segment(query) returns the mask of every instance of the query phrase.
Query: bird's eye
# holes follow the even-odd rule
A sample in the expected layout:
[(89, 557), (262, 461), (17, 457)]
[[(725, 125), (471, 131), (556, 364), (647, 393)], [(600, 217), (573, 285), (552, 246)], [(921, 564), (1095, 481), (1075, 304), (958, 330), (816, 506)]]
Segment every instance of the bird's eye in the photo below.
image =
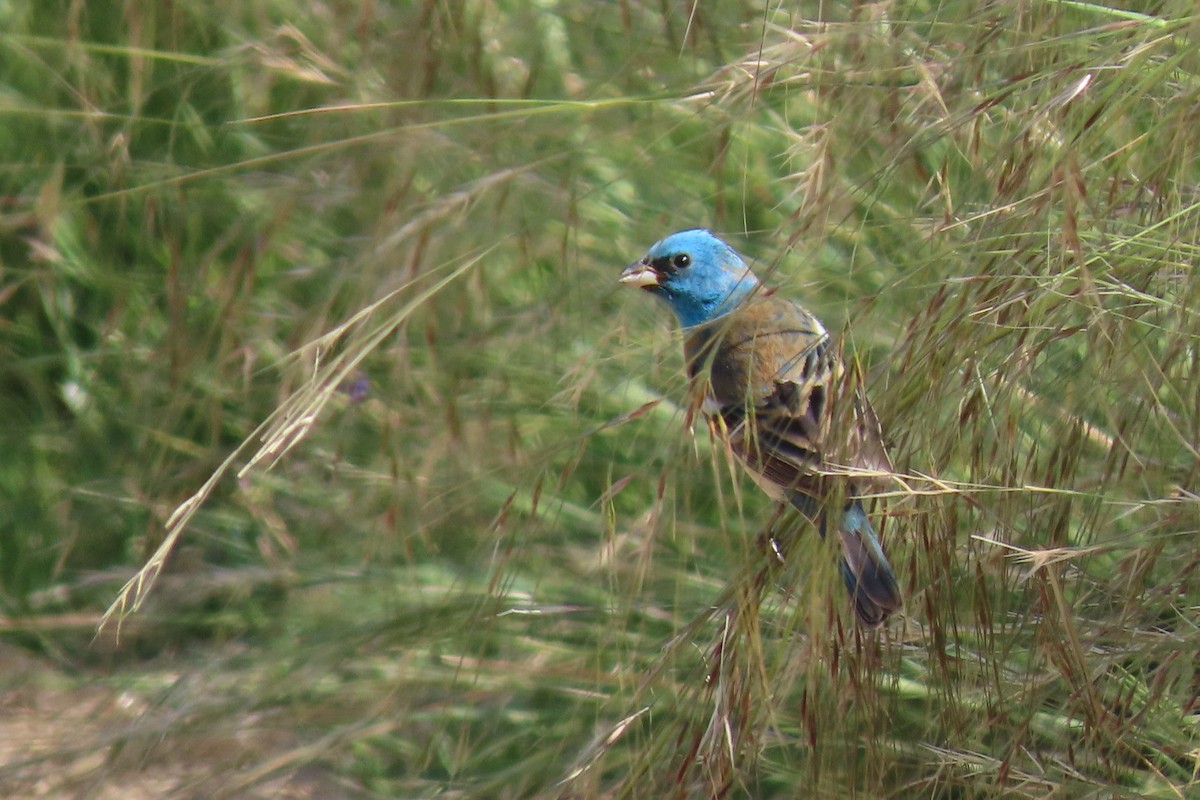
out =
[(676, 254), (672, 260), (672, 265), (677, 269), (683, 269), (690, 265), (691, 261), (690, 256), (686, 254)]

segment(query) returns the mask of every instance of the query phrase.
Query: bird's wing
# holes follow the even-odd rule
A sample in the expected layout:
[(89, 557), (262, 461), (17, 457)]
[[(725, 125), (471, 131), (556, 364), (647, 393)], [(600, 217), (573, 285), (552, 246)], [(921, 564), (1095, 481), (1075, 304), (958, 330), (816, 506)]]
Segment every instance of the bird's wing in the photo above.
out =
[(875, 413), (859, 390), (857, 373), (846, 377), (832, 341), (817, 319), (795, 302), (769, 296), (734, 313), (720, 331), (709, 331), (705, 345), (711, 350), (708, 407), (718, 431), (728, 438), (731, 448), (760, 477), (759, 483), (777, 498), (798, 490), (816, 496), (822, 494), (818, 473), (823, 469), (846, 467), (883, 473), (891, 470)]
[(893, 472), (893, 466), (884, 441), (882, 426), (872, 406), (864, 393), (861, 376), (856, 369), (853, 378), (853, 384), (844, 388), (854, 397), (854, 416), (848, 431), (848, 437), (845, 446), (845, 464), (854, 469), (872, 473), (872, 476), (865, 479), (868, 483), (880, 484), (885, 481), (887, 475)]

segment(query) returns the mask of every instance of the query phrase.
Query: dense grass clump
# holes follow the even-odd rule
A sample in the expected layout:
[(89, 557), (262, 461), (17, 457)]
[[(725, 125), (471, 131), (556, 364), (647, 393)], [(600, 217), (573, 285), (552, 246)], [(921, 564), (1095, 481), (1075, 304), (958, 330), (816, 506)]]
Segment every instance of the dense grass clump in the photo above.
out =
[[(1198, 276), (1200, 20), (1188, 4), (889, 2), (866, 4), (475, 2), (367, 3), (87, 3), (0, 4), (0, 591), (6, 720), (0, 722), (0, 794), (22, 796), (268, 797), (291, 791), (315, 797), (1185, 797), (1196, 793), (1200, 734), (1200, 280)], [(694, 420), (669, 314), (614, 282), (620, 269), (666, 232), (709, 226), (756, 260), (760, 274), (819, 313), (864, 375), (897, 462), (893, 486), (873, 506), (906, 594), (906, 611), (878, 633), (855, 627), (828, 547), (798, 520), (776, 512)], [(793, 543), (782, 561), (766, 545), (772, 533)]]

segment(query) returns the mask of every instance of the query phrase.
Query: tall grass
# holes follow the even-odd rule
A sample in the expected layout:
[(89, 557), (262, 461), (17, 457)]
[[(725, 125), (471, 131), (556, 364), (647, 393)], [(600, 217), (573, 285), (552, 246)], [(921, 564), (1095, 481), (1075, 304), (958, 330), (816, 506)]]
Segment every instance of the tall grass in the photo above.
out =
[[(1196, 280), (1198, 20), (1184, 3), (1129, 10), (1092, 3), (660, 4), (499, 1), (384, 5), (55, 3), (0, 6), (0, 140), (4, 204), (0, 215), (0, 580), (5, 638), (63, 673), (20, 670), (2, 683), (16, 709), (36, 690), (43, 712), (12, 714), (0, 753), (0, 784), (7, 794), (229, 796), (714, 797), (1185, 797), (1197, 791), (1200, 400), (1200, 281)], [(878, 634), (855, 628), (828, 547), (793, 517), (778, 514), (691, 419), (678, 342), (665, 311), (614, 284), (618, 271), (664, 233), (697, 224), (718, 230), (824, 319), (864, 371), (898, 468), (893, 488), (874, 504), (907, 598), (905, 613)], [(102, 638), (90, 638), (115, 598)]]

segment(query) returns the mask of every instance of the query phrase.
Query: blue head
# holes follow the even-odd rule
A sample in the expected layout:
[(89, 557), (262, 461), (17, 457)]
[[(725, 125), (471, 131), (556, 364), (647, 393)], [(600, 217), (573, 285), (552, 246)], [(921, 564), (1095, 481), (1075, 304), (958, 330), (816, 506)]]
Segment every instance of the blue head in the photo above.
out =
[(738, 253), (706, 229), (691, 229), (672, 234), (653, 245), (643, 258), (626, 269), (618, 280), (622, 283), (644, 289), (667, 301), (684, 328), (705, 323), (733, 310), (753, 292), (758, 282)]

